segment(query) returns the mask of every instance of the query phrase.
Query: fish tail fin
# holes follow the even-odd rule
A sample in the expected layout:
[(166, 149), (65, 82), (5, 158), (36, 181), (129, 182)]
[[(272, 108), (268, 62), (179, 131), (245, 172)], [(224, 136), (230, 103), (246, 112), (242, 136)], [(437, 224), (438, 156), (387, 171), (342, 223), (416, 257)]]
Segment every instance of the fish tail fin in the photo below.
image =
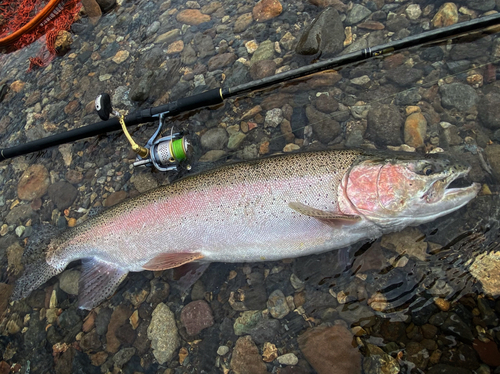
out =
[(47, 248), (52, 239), (58, 234), (60, 230), (50, 225), (34, 226), (35, 235), (31, 237), (23, 253), (22, 262), (24, 265), (24, 273), (16, 282), (11, 298), (13, 302), (27, 297), (32, 291), (36, 289), (54, 276), (60, 273), (63, 269), (56, 268), (48, 264), (46, 260)]

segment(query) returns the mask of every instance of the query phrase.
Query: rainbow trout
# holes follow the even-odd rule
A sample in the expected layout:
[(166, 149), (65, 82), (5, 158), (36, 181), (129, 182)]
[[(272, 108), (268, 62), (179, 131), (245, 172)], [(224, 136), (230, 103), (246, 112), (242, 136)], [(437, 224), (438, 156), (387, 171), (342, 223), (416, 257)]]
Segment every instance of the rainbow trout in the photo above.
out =
[(284, 155), (226, 166), (180, 180), (175, 183), (155, 189), (113, 207), (75, 227), (53, 236), (32, 239), (24, 252), (25, 272), (15, 285), (13, 300), (27, 297), (30, 292), (64, 270), (70, 262), (82, 259), (82, 271), (79, 286), (79, 307), (90, 310), (113, 293), (129, 272), (170, 269), (193, 261), (216, 262), (253, 262), (297, 257), (345, 247), (364, 239), (374, 239), (385, 233), (400, 230), (407, 226), (425, 223), (459, 209), (477, 195), (481, 185), (476, 183), (464, 188), (448, 188), (451, 182), (468, 174), (469, 167), (436, 155), (379, 155), (350, 149)]

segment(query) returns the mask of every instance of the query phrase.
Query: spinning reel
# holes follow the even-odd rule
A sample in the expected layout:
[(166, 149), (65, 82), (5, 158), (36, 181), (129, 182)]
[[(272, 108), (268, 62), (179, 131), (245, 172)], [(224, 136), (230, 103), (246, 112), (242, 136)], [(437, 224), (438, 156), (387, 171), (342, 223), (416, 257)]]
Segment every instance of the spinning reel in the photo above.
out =
[[(160, 113), (154, 117), (159, 117), (159, 126), (153, 135), (143, 147), (137, 144), (131, 136), (126, 127), (123, 115), (112, 108), (110, 96), (105, 93), (98, 96), (95, 100), (95, 107), (100, 118), (105, 121), (108, 120), (111, 114), (117, 117), (122, 127), (124, 133), (132, 147), (133, 151), (137, 153), (137, 157), (134, 166), (153, 166), (160, 171), (177, 171), (181, 164), (188, 159), (192, 152), (192, 147), (182, 132), (174, 133), (172, 128), (170, 135), (155, 140), (160, 133), (166, 117), (166, 113)], [(188, 170), (192, 169), (188, 163), (185, 167)]]

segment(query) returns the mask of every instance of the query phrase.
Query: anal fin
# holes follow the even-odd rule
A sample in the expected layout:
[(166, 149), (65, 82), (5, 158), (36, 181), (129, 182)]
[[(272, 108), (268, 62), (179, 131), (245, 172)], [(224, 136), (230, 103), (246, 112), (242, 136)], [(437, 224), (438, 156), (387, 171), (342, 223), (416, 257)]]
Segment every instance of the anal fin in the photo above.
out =
[(118, 287), (120, 283), (124, 280), (128, 273), (128, 271), (112, 263), (107, 262), (94, 258), (82, 259), (82, 271), (79, 283), (79, 308), (90, 310), (101, 303), (105, 299), (114, 293)]
[(203, 254), (196, 252), (192, 253), (163, 253), (156, 256), (152, 259), (142, 266), (145, 270), (158, 271), (179, 267), (180, 266), (197, 260), (203, 258)]
[(301, 214), (318, 219), (320, 221), (333, 226), (337, 226), (353, 224), (357, 223), (362, 217), (354, 215), (349, 215), (345, 214), (326, 211), (310, 207), (304, 204), (297, 202), (292, 202), (288, 204), (290, 208)]

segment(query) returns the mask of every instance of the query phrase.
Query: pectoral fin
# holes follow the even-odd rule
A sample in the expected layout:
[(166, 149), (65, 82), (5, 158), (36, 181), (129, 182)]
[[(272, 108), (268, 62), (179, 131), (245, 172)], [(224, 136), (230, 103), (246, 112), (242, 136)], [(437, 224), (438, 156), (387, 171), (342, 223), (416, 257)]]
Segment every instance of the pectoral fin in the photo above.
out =
[(79, 282), (79, 308), (90, 310), (102, 302), (102, 301), (115, 292), (119, 285), (127, 276), (128, 272), (115, 264), (106, 262), (95, 258), (82, 259), (82, 271)]
[(199, 259), (203, 258), (203, 255), (200, 253), (194, 252), (196, 253), (163, 253), (156, 256), (152, 259), (142, 266), (146, 270), (157, 271), (169, 269), (174, 268)]
[(361, 220), (361, 216), (352, 215), (340, 214), (333, 212), (325, 211), (310, 207), (301, 203), (297, 202), (292, 202), (288, 204), (290, 208), (301, 214), (311, 217), (315, 218), (325, 223), (336, 226), (339, 225), (345, 225), (354, 224)]

